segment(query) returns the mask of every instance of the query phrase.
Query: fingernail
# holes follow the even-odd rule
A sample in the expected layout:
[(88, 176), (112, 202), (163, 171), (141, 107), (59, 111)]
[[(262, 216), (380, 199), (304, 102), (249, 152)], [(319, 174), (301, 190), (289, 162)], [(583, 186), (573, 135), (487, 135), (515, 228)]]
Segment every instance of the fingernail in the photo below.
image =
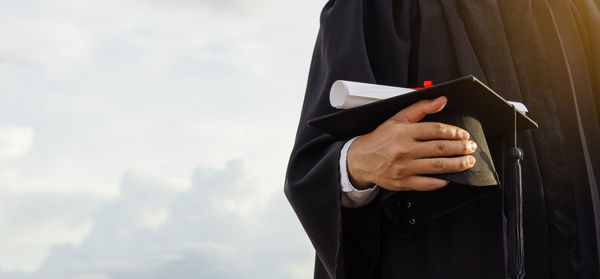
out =
[(446, 97), (445, 96), (441, 96), (435, 99), (436, 104), (437, 103), (440, 103), (445, 102)]
[(466, 140), (467, 139), (471, 138), (470, 137), (469, 133), (463, 130), (461, 130), (460, 133), (461, 137)]
[(473, 152), (474, 151), (477, 149), (477, 145), (474, 141), (470, 141), (469, 144), (470, 144), (470, 148)]
[(473, 166), (475, 163), (475, 158), (472, 156), (468, 156), (468, 162), (470, 166)]

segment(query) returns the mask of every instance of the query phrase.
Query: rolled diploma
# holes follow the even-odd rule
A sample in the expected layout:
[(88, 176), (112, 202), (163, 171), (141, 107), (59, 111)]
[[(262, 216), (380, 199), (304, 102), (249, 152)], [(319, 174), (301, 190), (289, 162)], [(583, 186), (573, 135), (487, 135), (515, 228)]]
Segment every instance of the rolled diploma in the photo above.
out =
[(332, 106), (341, 109), (348, 109), (396, 96), (414, 91), (413, 89), (364, 83), (340, 80), (335, 81), (330, 90), (330, 102)]

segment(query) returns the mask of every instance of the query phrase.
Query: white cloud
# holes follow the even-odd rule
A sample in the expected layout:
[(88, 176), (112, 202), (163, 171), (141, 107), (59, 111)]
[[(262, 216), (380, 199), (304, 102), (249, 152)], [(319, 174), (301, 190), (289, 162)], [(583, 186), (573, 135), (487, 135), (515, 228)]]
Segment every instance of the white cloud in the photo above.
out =
[(51, 247), (58, 244), (67, 244), (76, 245), (80, 244), (89, 233), (92, 227), (90, 222), (76, 223), (58, 218), (46, 222), (35, 224), (29, 224), (25, 229), (22, 227), (15, 227), (5, 223), (0, 226), (0, 247), (2, 247), (0, 254), (0, 268), (9, 271), (22, 271), (27, 273), (31, 273), (37, 270), (46, 258)]
[(160, 208), (153, 210), (144, 212), (140, 219), (142, 224), (147, 227), (156, 230), (160, 228), (162, 224), (166, 221), (169, 214), (169, 210), (166, 208)]
[(34, 130), (30, 127), (26, 127), (18, 126), (12, 125), (14, 126), (0, 126), (0, 162), (18, 157), (24, 155), (30, 151), (32, 146), (34, 135)]
[[(289, 216), (291, 209), (279, 207), (285, 202), (281, 195), (272, 195), (265, 199), (256, 195), (241, 196), (250, 192), (239, 191), (244, 187), (252, 189), (260, 183), (241, 161), (228, 163), (225, 169), (213, 169), (199, 168), (194, 172), (192, 186), (182, 191), (168, 185), (160, 184), (148, 179), (149, 175), (136, 172), (125, 173), (121, 182), (122, 194), (116, 201), (105, 204), (92, 218), (91, 232), (88, 225), (85, 240), (54, 247), (40, 268), (28, 274), (20, 273), (25, 278), (84, 278), (96, 276), (111, 278), (170, 278), (238, 278), (250, 275), (254, 278), (297, 278), (309, 273), (312, 262), (312, 254), (303, 235), (293, 233), (300, 229), (299, 224)], [(213, 202), (226, 199), (235, 202), (263, 203), (263, 206), (248, 207), (246, 212), (233, 211), (223, 212)], [(149, 209), (166, 209), (169, 213), (161, 222), (160, 226), (141, 226), (140, 221)]]
[(8, 167), (0, 168), (0, 190), (4, 198), (13, 197), (22, 197), (30, 195), (43, 194), (48, 194), (55, 195), (59, 197), (72, 196), (76, 196), (95, 199), (101, 201), (112, 200), (119, 196), (118, 188), (114, 185), (96, 181), (92, 181), (88, 178), (82, 177), (75, 174), (68, 174), (63, 175), (59, 172), (54, 175), (50, 176), (43, 175), (39, 176), (23, 176), (18, 170)]

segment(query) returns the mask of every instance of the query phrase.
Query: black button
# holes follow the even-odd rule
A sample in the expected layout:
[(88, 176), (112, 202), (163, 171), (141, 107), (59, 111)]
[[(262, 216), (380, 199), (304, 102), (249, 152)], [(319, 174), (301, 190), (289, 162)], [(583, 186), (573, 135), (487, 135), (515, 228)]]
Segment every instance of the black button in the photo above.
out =
[(408, 201), (405, 202), (401, 201), (399, 202), (398, 203), (398, 207), (403, 207), (407, 208), (407, 209), (412, 207), (412, 202)]
[(408, 224), (414, 225), (416, 222), (417, 221), (413, 218), (409, 218), (408, 222), (410, 223)]

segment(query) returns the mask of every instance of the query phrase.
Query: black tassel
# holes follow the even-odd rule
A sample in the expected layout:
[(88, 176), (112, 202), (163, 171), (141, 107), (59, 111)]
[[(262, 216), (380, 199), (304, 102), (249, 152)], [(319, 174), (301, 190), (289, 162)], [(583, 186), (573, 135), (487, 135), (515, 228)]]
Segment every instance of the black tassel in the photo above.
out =
[(516, 111), (515, 109), (514, 126), (515, 127), (513, 146), (510, 151), (511, 159), (511, 173), (508, 177), (505, 189), (505, 193), (507, 196), (507, 211), (508, 226), (507, 230), (508, 252), (508, 263), (506, 273), (506, 277), (512, 279), (521, 279), (525, 277), (524, 262), (523, 228), (522, 217), (522, 188), (521, 161), (523, 158), (523, 153), (521, 149), (517, 147), (516, 120)]

